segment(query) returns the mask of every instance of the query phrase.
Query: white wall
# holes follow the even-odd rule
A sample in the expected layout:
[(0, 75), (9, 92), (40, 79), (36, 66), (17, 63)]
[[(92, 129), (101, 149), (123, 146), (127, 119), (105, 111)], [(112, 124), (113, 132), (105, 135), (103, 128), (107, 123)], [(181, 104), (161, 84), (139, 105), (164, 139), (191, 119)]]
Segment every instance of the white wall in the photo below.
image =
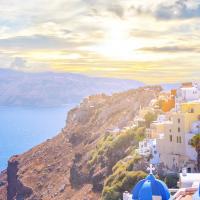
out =
[(192, 88), (180, 88), (180, 90), (179, 94), (181, 97), (183, 101), (189, 101), (198, 100), (200, 97), (200, 91), (199, 89), (195, 87), (190, 87)]
[(128, 193), (129, 192), (124, 192), (123, 195), (123, 200), (132, 200), (132, 194)]

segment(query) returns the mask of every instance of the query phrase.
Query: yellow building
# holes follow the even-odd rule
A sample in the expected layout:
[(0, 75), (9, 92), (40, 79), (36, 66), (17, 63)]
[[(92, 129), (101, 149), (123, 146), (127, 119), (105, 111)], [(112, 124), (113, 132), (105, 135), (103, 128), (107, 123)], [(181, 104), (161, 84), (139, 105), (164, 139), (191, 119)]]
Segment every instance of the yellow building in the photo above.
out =
[(149, 137), (156, 140), (157, 149), (160, 155), (160, 163), (163, 163), (167, 168), (179, 171), (186, 165), (189, 171), (194, 171), (196, 158), (196, 153), (194, 149), (189, 145), (189, 141), (195, 134), (200, 133), (200, 102), (189, 102), (180, 104), (180, 112), (169, 112), (156, 121), (151, 124), (151, 128), (149, 132)]

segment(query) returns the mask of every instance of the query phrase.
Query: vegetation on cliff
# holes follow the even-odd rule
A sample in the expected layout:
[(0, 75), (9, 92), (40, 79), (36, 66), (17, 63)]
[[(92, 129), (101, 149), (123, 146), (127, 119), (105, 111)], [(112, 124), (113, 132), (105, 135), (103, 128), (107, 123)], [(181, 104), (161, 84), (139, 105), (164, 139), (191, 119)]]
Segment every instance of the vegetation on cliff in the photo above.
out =
[(120, 132), (116, 134), (105, 135), (99, 142), (95, 150), (92, 151), (90, 159), (88, 163), (88, 167), (95, 167), (99, 166), (101, 168), (107, 167), (107, 172), (108, 178), (104, 182), (102, 196), (102, 200), (113, 200), (120, 199), (124, 191), (128, 190), (130, 191), (138, 180), (144, 178), (146, 174), (140, 171), (133, 171), (134, 167), (141, 159), (135, 152), (137, 146), (139, 141), (143, 139), (145, 134), (145, 127), (138, 127), (136, 128), (131, 128), (125, 131)]
[(190, 145), (195, 148), (195, 149), (197, 153), (197, 167), (199, 172), (200, 170), (200, 133), (192, 137), (191, 142), (190, 140)]
[(145, 134), (145, 128), (143, 127), (139, 127), (137, 128), (133, 128), (117, 133), (106, 135), (101, 139), (96, 147), (96, 149), (92, 151), (90, 159), (88, 162), (89, 167), (100, 164), (102, 166), (106, 165), (112, 168), (118, 161), (128, 155), (134, 151), (139, 141), (143, 139)]
[(130, 192), (135, 184), (146, 176), (146, 173), (142, 171), (133, 171), (133, 168), (134, 166), (141, 158), (136, 155), (133, 155), (128, 157), (123, 160), (121, 160), (114, 166), (112, 170), (112, 174), (105, 180), (104, 186), (102, 194), (102, 200), (113, 200), (122, 199), (122, 195), (124, 191), (128, 191)]

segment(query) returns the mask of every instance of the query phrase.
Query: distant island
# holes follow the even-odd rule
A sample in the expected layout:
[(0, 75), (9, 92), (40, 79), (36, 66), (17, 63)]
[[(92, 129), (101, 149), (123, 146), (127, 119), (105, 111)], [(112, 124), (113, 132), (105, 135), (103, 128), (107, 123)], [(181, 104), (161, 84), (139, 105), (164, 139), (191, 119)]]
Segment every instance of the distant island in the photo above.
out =
[(45, 72), (30, 73), (5, 69), (0, 69), (0, 106), (43, 106), (47, 107), (56, 106), (61, 106), (70, 103), (77, 103), (81, 101), (81, 99), (92, 94), (102, 93), (109, 94), (126, 90), (131, 89), (137, 88), (146, 84), (138, 81), (132, 80), (125, 80), (123, 79), (109, 78), (91, 77), (84, 75), (69, 73)]

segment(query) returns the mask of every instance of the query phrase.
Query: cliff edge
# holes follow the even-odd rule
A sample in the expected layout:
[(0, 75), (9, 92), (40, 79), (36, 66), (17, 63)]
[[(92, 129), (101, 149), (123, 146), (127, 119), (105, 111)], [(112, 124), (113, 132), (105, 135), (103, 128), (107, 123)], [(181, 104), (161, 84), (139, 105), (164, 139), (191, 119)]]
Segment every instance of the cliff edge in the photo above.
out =
[[(107, 164), (99, 166), (99, 165), (89, 166), (88, 162), (91, 156), (91, 153), (97, 146), (98, 141), (115, 129), (121, 129), (132, 124), (134, 118), (140, 108), (149, 105), (150, 101), (156, 97), (162, 89), (156, 86), (154, 87), (146, 87), (115, 94), (109, 96), (102, 94), (88, 97), (78, 106), (70, 111), (66, 121), (66, 125), (62, 130), (60, 134), (53, 138), (33, 148), (24, 154), (12, 157), (9, 161), (7, 171), (0, 175), (0, 190), (4, 196), (0, 196), (0, 200), (13, 200), (17, 199), (32, 200), (85, 200), (96, 200), (100, 199), (103, 184), (105, 177), (111, 173), (109, 166)], [(112, 166), (118, 161), (110, 157)], [(121, 151), (125, 151), (122, 147)]]

